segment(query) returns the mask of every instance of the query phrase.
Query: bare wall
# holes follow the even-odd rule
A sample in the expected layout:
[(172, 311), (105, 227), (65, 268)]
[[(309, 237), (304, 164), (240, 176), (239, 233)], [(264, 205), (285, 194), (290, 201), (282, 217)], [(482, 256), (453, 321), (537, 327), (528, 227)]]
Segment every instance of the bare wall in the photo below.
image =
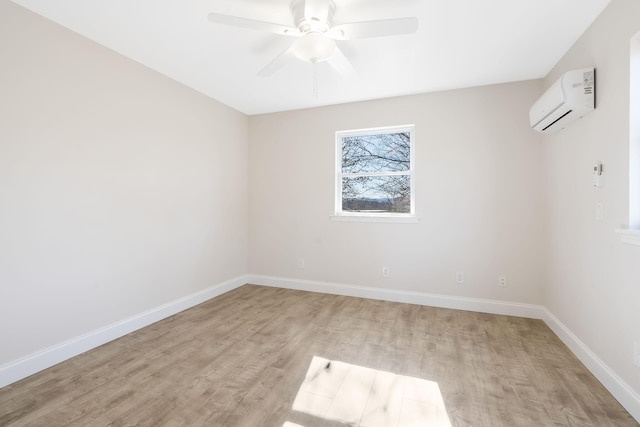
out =
[(144, 311), (247, 273), (247, 117), (5, 0), (0, 0), (0, 337), (0, 365)]
[[(633, 341), (640, 343), (640, 247), (622, 243), (614, 229), (628, 223), (629, 75), (630, 39), (640, 31), (640, 2), (632, 0), (614, 0), (557, 65), (545, 80), (545, 87), (550, 86), (564, 71), (591, 66), (596, 66), (596, 110), (560, 133), (547, 138), (544, 144), (548, 174), (549, 239), (548, 256), (549, 279), (544, 289), (544, 305), (624, 381), (640, 394), (640, 369), (633, 366)], [(598, 160), (604, 165), (604, 186), (599, 189), (591, 187), (591, 167)], [(595, 221), (595, 202), (602, 202), (604, 206), (604, 221)]]
[[(541, 81), (523, 82), (435, 93), (250, 117), (249, 177), (250, 181), (250, 270), (252, 274), (399, 290), (539, 304), (544, 276), (544, 232), (545, 194), (543, 152), (540, 136), (528, 125), (528, 109), (541, 92)], [(417, 224), (333, 222), (329, 219), (334, 209), (335, 131), (403, 124), (416, 124), (416, 209), (421, 221)], [(455, 271), (465, 272), (465, 285), (455, 284)], [(498, 288), (498, 274), (506, 274), (509, 287)], [(382, 265), (389, 267), (392, 277), (382, 278)], [(305, 259), (305, 269), (297, 268), (297, 258)]]

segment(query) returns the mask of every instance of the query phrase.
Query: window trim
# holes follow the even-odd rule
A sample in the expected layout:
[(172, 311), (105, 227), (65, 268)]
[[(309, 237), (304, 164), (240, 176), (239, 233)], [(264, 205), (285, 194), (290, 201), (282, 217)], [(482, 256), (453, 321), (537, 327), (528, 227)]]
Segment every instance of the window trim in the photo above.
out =
[(619, 228), (615, 230), (623, 243), (634, 245), (640, 245), (640, 80), (637, 75), (640, 70), (640, 31), (630, 39), (629, 95), (629, 191), (628, 195), (629, 209), (629, 215), (627, 228)]
[[(415, 209), (415, 144), (416, 132), (414, 123), (406, 125), (400, 125), (348, 130), (335, 132), (335, 174), (334, 197), (334, 214), (330, 216), (333, 221), (380, 222), (413, 223), (419, 222), (419, 218), (416, 214)], [(342, 211), (342, 138), (352, 136), (372, 135), (390, 133), (398, 133), (401, 132), (410, 132), (410, 163), (408, 173), (399, 173), (395, 172), (385, 173), (371, 173), (372, 176), (408, 175), (410, 182), (410, 213), (392, 213), (388, 212), (374, 213), (350, 212)]]

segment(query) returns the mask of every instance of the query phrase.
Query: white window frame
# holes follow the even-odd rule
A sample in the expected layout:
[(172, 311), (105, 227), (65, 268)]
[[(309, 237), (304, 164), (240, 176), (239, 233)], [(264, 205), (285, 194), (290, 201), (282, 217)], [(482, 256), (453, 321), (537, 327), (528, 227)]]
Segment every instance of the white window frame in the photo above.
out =
[(632, 37), (630, 43), (629, 104), (629, 135), (630, 139), (629, 144), (629, 222), (627, 227), (615, 230), (619, 233), (622, 242), (634, 245), (640, 245), (640, 78), (637, 76), (640, 71), (640, 31)]
[[(407, 125), (391, 126), (361, 129), (341, 131), (335, 133), (336, 158), (335, 171), (335, 213), (330, 218), (335, 221), (387, 222), (410, 223), (417, 223), (420, 219), (416, 216), (415, 208), (415, 124)], [(342, 210), (342, 187), (343, 177), (353, 176), (355, 175), (342, 173), (342, 140), (344, 137), (382, 134), (391, 133), (399, 133), (406, 132), (410, 133), (410, 166), (408, 172), (366, 173), (356, 175), (363, 176), (377, 176), (408, 175), (410, 182), (410, 213), (400, 213), (382, 212), (378, 213), (352, 212)]]

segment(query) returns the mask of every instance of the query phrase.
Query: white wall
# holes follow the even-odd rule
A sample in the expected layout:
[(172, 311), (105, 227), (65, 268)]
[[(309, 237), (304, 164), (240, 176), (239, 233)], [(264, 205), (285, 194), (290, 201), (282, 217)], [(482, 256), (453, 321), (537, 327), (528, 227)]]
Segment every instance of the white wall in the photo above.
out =
[[(389, 289), (537, 304), (541, 303), (541, 287), (545, 280), (543, 264), (545, 196), (543, 150), (540, 137), (528, 125), (528, 108), (541, 92), (541, 81), (524, 82), (412, 96), (250, 117), (250, 270), (252, 274)], [(419, 224), (332, 222), (329, 218), (334, 209), (335, 131), (412, 123), (416, 124), (416, 210), (421, 219)], [(497, 285), (500, 272), (507, 275), (509, 287), (500, 289)], [(455, 283), (455, 271), (464, 271), (466, 283), (460, 286)], [(382, 278), (382, 265), (390, 267), (391, 277)], [(297, 258), (305, 258), (305, 269), (297, 269)]]
[[(548, 169), (549, 242), (547, 263), (549, 268), (549, 277), (544, 290), (544, 305), (625, 382), (640, 393), (640, 370), (632, 365), (633, 341), (640, 342), (640, 247), (621, 243), (614, 229), (628, 223), (629, 71), (629, 45), (631, 37), (640, 30), (640, 2), (633, 0), (614, 0), (546, 78), (545, 87), (551, 85), (561, 73), (571, 69), (592, 66), (597, 68), (596, 86), (597, 106), (596, 110), (559, 134), (547, 138), (544, 144)], [(591, 166), (601, 160), (604, 166), (604, 187), (596, 190), (591, 186)], [(604, 222), (595, 221), (595, 203), (604, 202)]]
[[(631, 364), (632, 342), (640, 342), (640, 247), (622, 244), (612, 230), (627, 222), (629, 39), (640, 30), (640, 3), (632, 0), (615, 0), (546, 79), (250, 117), (245, 116), (41, 18), (5, 0), (0, 0), (0, 307), (0, 365), (247, 273), (359, 286), (544, 305), (621, 378), (640, 391), (640, 371)], [(333, 222), (335, 131), (339, 130), (416, 123), (417, 201), (418, 224)], [(527, 108), (564, 70), (596, 65), (598, 110), (556, 136), (542, 138), (528, 127)], [(596, 160), (605, 163), (605, 188), (591, 188), (591, 166)], [(594, 221), (595, 201), (604, 201), (605, 221)], [(455, 285), (454, 271), (465, 271), (466, 284)], [(497, 275), (508, 276), (509, 288), (498, 288)], [(382, 278), (381, 265), (389, 266), (392, 277)], [(297, 269), (297, 258), (305, 258), (305, 269)]]
[(0, 279), (0, 365), (247, 273), (247, 117), (5, 0), (0, 0)]

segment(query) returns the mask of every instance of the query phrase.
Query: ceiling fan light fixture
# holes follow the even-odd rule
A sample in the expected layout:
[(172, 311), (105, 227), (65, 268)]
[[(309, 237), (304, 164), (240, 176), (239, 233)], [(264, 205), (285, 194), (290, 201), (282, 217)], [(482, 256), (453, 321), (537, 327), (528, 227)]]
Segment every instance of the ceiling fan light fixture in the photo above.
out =
[(209, 21), (213, 23), (288, 36), (296, 39), (290, 45), (257, 74), (261, 76), (269, 76), (279, 69), (291, 59), (295, 58), (315, 64), (324, 61), (333, 69), (345, 77), (353, 76), (356, 70), (335, 41), (346, 41), (358, 39), (394, 36), (416, 33), (418, 26), (418, 21), (416, 17), (384, 19), (369, 21), (344, 22), (337, 25), (332, 24), (336, 8), (334, 0), (291, 0), (290, 8), (294, 26), (290, 26), (238, 16), (221, 14), (212, 12), (208, 16)]
[(332, 39), (323, 36), (322, 34), (310, 33), (296, 40), (293, 45), (292, 50), (296, 57), (302, 60), (314, 62), (321, 62), (326, 60), (332, 56), (336, 48), (336, 42)]

